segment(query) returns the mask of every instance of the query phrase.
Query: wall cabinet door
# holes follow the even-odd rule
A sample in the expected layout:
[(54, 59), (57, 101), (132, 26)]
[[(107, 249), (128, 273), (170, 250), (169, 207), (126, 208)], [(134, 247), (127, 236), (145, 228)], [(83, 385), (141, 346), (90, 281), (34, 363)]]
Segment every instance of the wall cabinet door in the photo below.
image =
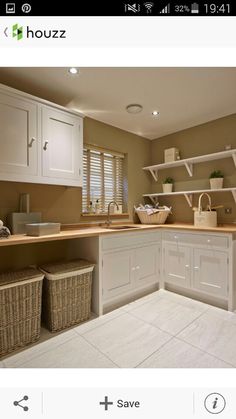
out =
[(151, 283), (157, 283), (159, 279), (160, 259), (160, 245), (152, 245), (139, 248), (135, 250), (135, 279), (136, 287), (141, 287), (147, 285)]
[(166, 282), (180, 286), (189, 288), (190, 286), (191, 272), (191, 250), (186, 246), (175, 244), (170, 244), (166, 243), (164, 247), (164, 262), (163, 266), (164, 278), (165, 282)]
[(208, 250), (194, 249), (193, 264), (193, 288), (200, 291), (213, 295), (213, 296), (226, 297), (228, 296), (228, 257), (226, 253), (218, 251), (212, 250)]
[(135, 271), (134, 264), (134, 252), (130, 250), (125, 250), (112, 253), (104, 254), (103, 257), (102, 267), (103, 289), (103, 299), (106, 300), (110, 299), (126, 292), (132, 289), (133, 285)]
[(38, 171), (37, 159), (38, 155), (37, 121), (37, 105), (29, 101), (2, 93), (0, 93), (0, 167), (0, 172), (4, 174), (9, 174), (9, 180), (16, 180), (13, 175), (12, 179), (10, 174), (15, 175), (19, 174), (26, 175), (37, 175)]
[(81, 118), (71, 115), (65, 112), (53, 109), (45, 106), (42, 111), (42, 158), (43, 176), (50, 178), (59, 179), (58, 184), (60, 184), (60, 179), (74, 180), (78, 180), (78, 186), (82, 186), (82, 153), (83, 149), (82, 140), (82, 125)]

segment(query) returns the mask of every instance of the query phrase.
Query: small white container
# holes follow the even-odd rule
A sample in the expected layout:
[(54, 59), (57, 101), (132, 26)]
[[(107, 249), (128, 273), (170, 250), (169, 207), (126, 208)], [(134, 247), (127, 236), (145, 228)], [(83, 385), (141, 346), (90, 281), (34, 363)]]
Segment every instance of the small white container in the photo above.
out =
[(173, 189), (173, 184), (171, 183), (164, 183), (166, 184), (162, 184), (163, 189), (163, 193), (172, 193)]
[(178, 149), (174, 147), (172, 148), (171, 148), (164, 150), (164, 159), (165, 163), (167, 163), (175, 161), (180, 159), (179, 149)]
[(223, 179), (225, 178), (221, 177), (223, 178), (210, 178), (210, 183), (211, 189), (222, 189), (223, 187)]

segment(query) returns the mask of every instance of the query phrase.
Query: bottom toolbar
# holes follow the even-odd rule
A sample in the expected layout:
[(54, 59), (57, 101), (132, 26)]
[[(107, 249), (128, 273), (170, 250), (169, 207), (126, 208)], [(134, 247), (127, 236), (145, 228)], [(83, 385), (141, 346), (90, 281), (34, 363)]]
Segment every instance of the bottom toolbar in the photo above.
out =
[(77, 419), (83, 415), (83, 419), (91, 419), (91, 417), (102, 418), (107, 417), (111, 418), (134, 419), (142, 419), (146, 417), (153, 419), (159, 418), (164, 419), (179, 417), (182, 419), (200, 418), (209, 418), (215, 414), (225, 419), (232, 419), (236, 413), (236, 389), (169, 389), (149, 388), (139, 389), (111, 389), (107, 388), (79, 389), (72, 388), (58, 389), (14, 389), (0, 389), (1, 409), (0, 407), (1, 416), (5, 419), (19, 418), (36, 419), (50, 419), (55, 416), (58, 419), (64, 419), (68, 417), (71, 419)]

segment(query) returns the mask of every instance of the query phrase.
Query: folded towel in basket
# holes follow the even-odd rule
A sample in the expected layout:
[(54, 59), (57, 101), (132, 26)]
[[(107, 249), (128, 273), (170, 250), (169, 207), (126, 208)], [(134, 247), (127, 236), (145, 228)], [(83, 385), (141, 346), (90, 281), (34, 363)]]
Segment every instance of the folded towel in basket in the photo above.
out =
[(3, 226), (3, 223), (0, 219), (0, 239), (7, 238), (11, 235), (10, 231), (7, 227)]
[(149, 208), (151, 209), (146, 209), (146, 211), (147, 215), (151, 215), (156, 213), (160, 211), (159, 210), (154, 208)]

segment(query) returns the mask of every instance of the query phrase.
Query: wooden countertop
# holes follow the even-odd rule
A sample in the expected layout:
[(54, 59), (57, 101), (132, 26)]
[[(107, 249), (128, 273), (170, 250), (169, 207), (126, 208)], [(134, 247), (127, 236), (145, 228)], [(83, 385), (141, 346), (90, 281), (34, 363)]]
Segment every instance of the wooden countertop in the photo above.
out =
[[(175, 224), (153, 225), (131, 224), (127, 224), (127, 226), (136, 226), (139, 228), (119, 230), (113, 229), (108, 229), (101, 227), (97, 226), (83, 227), (83, 225), (77, 225), (73, 228), (71, 227), (67, 230), (62, 230), (59, 234), (39, 236), (40, 237), (34, 237), (23, 235), (13, 235), (6, 239), (0, 239), (0, 246), (7, 246), (25, 244), (45, 242), (60, 240), (74, 239), (78, 238), (89, 237), (97, 237), (101, 235), (117, 234), (121, 234), (123, 233), (147, 230), (173, 229), (179, 229), (181, 230), (210, 232), (221, 233), (225, 233), (232, 234), (236, 233), (236, 224), (225, 224), (215, 228), (198, 228), (191, 224), (179, 223), (173, 223)], [(125, 223), (121, 224), (124, 225)]]

